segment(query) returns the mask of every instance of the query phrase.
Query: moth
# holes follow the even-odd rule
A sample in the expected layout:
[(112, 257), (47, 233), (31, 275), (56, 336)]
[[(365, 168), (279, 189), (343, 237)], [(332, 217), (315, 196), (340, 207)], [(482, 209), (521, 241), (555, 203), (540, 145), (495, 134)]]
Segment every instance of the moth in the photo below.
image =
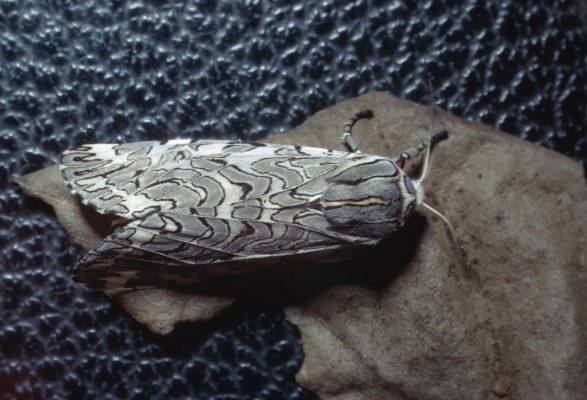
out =
[[(73, 271), (74, 280), (110, 294), (142, 288), (191, 284), (216, 277), (239, 273), (265, 266), (302, 260), (331, 261), (349, 257), (357, 246), (374, 246), (404, 225), (417, 205), (425, 205), (422, 184), (427, 171), (431, 144), (447, 137), (446, 131), (429, 137), (427, 142), (405, 151), (394, 159), (359, 152), (351, 130), (356, 121), (374, 115), (369, 109), (356, 114), (345, 124), (342, 138), (349, 151), (339, 151), (319, 148), (216, 140), (171, 140), (164, 142), (150, 141), (122, 144), (92, 144), (65, 151), (59, 160), (63, 179), (72, 192), (80, 197), (83, 204), (94, 207), (99, 213), (118, 216), (113, 232), (81, 259)], [(427, 148), (422, 175), (414, 181), (402, 170), (406, 161), (420, 153)]]

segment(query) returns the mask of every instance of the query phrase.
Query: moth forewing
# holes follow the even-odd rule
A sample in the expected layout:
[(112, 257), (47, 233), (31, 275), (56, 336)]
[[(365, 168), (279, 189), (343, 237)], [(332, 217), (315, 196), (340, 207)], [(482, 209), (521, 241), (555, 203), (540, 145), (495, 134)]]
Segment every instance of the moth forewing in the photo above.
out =
[(340, 258), (358, 246), (377, 244), (404, 224), (423, 194), (402, 169), (404, 161), (427, 147), (422, 144), (414, 154), (406, 153), (395, 159), (359, 153), (352, 138), (351, 128), (358, 119), (371, 117), (372, 112), (360, 112), (346, 124), (344, 139), (351, 152), (295, 146), (211, 140), (189, 141), (145, 142), (117, 145), (100, 144), (83, 146), (64, 152), (60, 161), (63, 178), (72, 191), (97, 211), (122, 217), (129, 222), (114, 226), (113, 232), (79, 262), (74, 271), (75, 280), (110, 294), (138, 288), (183, 285), (222, 276), (248, 271), (259, 267), (305, 259), (320, 261)]

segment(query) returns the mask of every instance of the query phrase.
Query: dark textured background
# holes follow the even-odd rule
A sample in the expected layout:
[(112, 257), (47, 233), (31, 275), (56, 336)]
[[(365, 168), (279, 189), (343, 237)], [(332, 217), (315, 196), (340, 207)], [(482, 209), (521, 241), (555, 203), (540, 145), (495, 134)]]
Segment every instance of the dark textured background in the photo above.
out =
[(292, 1), (188, 1), (165, 5), (163, 1), (32, 1), (0, 0), (0, 399), (140, 399), (147, 398), (258, 399), (314, 398), (295, 384), (294, 377), (303, 357), (296, 328), (286, 323), (279, 309), (244, 303), (220, 320), (203, 326), (186, 326), (167, 339), (151, 334), (103, 296), (72, 283), (69, 274), (80, 254), (70, 245), (49, 207), (18, 192), (10, 178), (51, 165), (63, 149), (89, 142), (107, 142), (169, 138), (178, 136), (255, 139), (294, 127), (316, 111), (369, 90), (385, 90), (416, 102), (434, 103), (464, 118), (479, 120), (587, 162), (587, 33), (585, 19), (574, 2), (466, 1), (454, 6), (451, 1), (323, 1), (292, 5)]

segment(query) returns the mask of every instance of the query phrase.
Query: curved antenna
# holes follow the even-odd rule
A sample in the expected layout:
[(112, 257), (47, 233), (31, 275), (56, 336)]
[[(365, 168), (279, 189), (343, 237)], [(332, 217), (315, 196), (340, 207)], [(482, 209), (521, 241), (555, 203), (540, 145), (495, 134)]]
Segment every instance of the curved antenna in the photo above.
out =
[(439, 211), (434, 208), (428, 204), (424, 202), (421, 205), (438, 217), (444, 222), (448, 229), (453, 240), (456, 241), (457, 236), (454, 228), (452, 225), (444, 215)]
[(454, 228), (447, 218), (440, 212), (428, 204), (424, 202), (421, 205), (442, 220), (448, 229), (449, 233), (450, 241), (460, 263), (462, 267), (466, 267), (467, 263), (464, 255), (456, 232)]
[[(440, 134), (434, 135), (432, 133), (432, 129), (431, 127), (435, 125), (436, 117), (436, 109), (432, 109), (434, 110), (433, 118), (430, 125), (428, 139), (425, 145), (426, 147), (426, 151), (424, 159), (424, 163), (420, 177), (415, 181), (420, 185), (424, 180), (427, 175), (429, 170), (431, 153), (431, 148), (435, 142), (442, 139), (434, 138)], [(444, 130), (444, 134), (448, 137), (448, 134)]]
[(445, 130), (434, 135), (430, 135), (428, 141), (421, 143), (418, 147), (405, 150), (400, 156), (396, 164), (402, 169), (405, 161), (418, 155), (426, 148), (426, 153), (422, 172), (417, 180), (413, 180), (414, 187), (416, 191), (417, 204), (422, 204), (424, 199), (424, 190), (422, 184), (429, 170), (431, 154), (431, 149), (437, 142), (448, 138), (448, 134)]
[(432, 135), (430, 135), (426, 146), (426, 150), (422, 172), (420, 176), (416, 181), (419, 185), (423, 182), (425, 178), (428, 173), (430, 162), (429, 163), (431, 153), (432, 139)]
[[(462, 266), (466, 266), (467, 264), (458, 239), (456, 231), (450, 222), (442, 213), (423, 201), (422, 200), (421, 205), (440, 219), (448, 229), (450, 239), (453, 249), (457, 253), (457, 257)], [(433, 135), (432, 133), (432, 129), (430, 129), (428, 139), (424, 145), (426, 146), (426, 150), (422, 172), (419, 177), (415, 182), (415, 187), (422, 187), (422, 183), (428, 174), (430, 167), (431, 149), (437, 142), (448, 138), (448, 132), (443, 131)], [(434, 122), (436, 119), (436, 113), (435, 111), (431, 126), (434, 126)]]

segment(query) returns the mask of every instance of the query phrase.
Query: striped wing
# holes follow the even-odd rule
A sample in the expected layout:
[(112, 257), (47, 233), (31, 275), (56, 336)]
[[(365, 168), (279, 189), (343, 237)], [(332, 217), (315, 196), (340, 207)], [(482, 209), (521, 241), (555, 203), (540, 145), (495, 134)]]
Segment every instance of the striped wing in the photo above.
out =
[[(127, 218), (130, 222), (118, 228), (82, 259), (74, 273), (75, 279), (92, 287), (112, 292), (126, 288), (148, 285), (183, 284), (199, 281), (212, 275), (221, 275), (305, 257), (328, 256), (373, 240), (362, 236), (337, 232), (320, 209), (319, 202), (330, 179), (340, 173), (354, 156), (347, 153), (314, 148), (255, 144), (220, 141), (175, 141), (164, 144), (156, 142), (143, 142), (120, 145), (89, 145), (65, 152), (61, 160), (62, 173), (67, 184), (83, 201), (103, 213), (111, 213)], [(369, 156), (361, 156), (365, 162), (373, 161)]]
[[(164, 144), (157, 142), (141, 142), (118, 145), (101, 144), (84, 146), (64, 152), (61, 158), (61, 170), (66, 183), (74, 193), (80, 196), (84, 204), (93, 205), (100, 213), (109, 213), (130, 219), (142, 218), (148, 212), (169, 210), (177, 208), (227, 206), (254, 199), (266, 201), (269, 196), (319, 178), (336, 169), (349, 153), (306, 147), (283, 146), (221, 141), (199, 141), (175, 140)], [(280, 199), (276, 196), (276, 206), (295, 199)]]
[[(346, 237), (297, 223), (271, 221), (244, 220), (210, 217), (194, 214), (195, 209), (179, 209), (169, 212), (154, 212), (142, 219), (133, 221), (121, 226), (84, 257), (77, 266), (74, 274), (75, 280), (93, 288), (114, 292), (123, 288), (152, 286), (185, 285), (218, 276), (248, 271), (264, 265), (271, 265), (298, 260), (308, 257), (314, 260), (321, 257), (335, 257), (341, 259), (350, 254), (345, 250), (353, 247)], [(306, 219), (305, 223), (319, 226), (324, 223), (324, 217), (316, 214), (299, 212), (299, 217)]]

